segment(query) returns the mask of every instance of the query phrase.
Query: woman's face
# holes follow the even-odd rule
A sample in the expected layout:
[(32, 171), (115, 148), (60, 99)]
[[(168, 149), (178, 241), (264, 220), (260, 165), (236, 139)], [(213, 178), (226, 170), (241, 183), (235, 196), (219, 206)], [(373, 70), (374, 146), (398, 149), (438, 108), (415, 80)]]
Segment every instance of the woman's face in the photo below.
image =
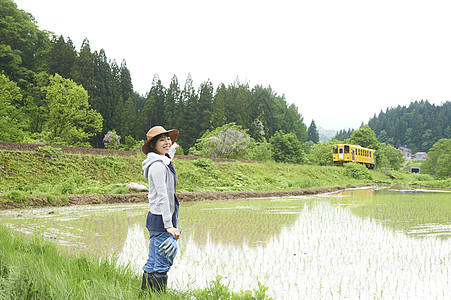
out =
[(168, 154), (171, 146), (172, 146), (172, 142), (169, 136), (164, 136), (164, 135), (157, 139), (155, 146), (155, 150), (158, 154), (163, 155)]

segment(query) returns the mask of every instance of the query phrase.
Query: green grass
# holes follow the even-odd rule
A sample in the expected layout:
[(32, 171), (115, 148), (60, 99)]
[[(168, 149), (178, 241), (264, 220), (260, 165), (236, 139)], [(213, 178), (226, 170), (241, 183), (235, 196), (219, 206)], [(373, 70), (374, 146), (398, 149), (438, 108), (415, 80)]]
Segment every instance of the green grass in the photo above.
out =
[[(146, 181), (142, 174), (141, 163), (145, 156), (138, 152), (136, 156), (100, 155), (88, 155), (57, 152), (48, 153), (44, 151), (18, 151), (0, 150), (0, 202), (6, 198), (13, 199), (18, 203), (29, 204), (29, 199), (38, 198), (53, 204), (58, 204), (68, 200), (61, 195), (76, 194), (95, 194), (126, 193), (131, 192), (124, 186), (130, 182), (135, 182), (147, 185)], [(429, 175), (421, 174), (413, 174), (397, 171), (389, 171), (395, 176), (395, 180), (377, 170), (361, 172), (349, 171), (342, 167), (302, 165), (270, 162), (262, 163), (256, 163), (235, 161), (215, 162), (209, 159), (187, 160), (176, 158), (174, 162), (178, 175), (178, 192), (227, 191), (269, 191), (341, 186), (375, 183), (451, 186), (451, 179), (438, 181)]]
[(220, 282), (220, 278), (213, 279), (207, 288), (195, 290), (188, 287), (184, 291), (169, 290), (164, 294), (156, 294), (140, 291), (141, 277), (126, 267), (116, 267), (115, 259), (97, 259), (91, 256), (78, 255), (74, 256), (59, 252), (55, 244), (43, 240), (42, 236), (35, 237), (30, 240), (23, 236), (13, 233), (4, 227), (0, 227), (0, 299), (194, 299), (269, 299), (266, 295), (267, 288), (261, 285), (254, 291), (233, 292)]

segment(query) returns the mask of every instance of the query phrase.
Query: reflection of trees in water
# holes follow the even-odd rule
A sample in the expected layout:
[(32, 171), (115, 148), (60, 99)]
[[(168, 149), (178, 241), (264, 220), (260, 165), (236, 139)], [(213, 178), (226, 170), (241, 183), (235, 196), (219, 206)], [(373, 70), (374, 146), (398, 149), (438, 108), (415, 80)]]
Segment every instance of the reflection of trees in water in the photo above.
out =
[(357, 296), (364, 298), (422, 299), (443, 297), (449, 287), (449, 242), (429, 237), (422, 239), (414, 239), (404, 234), (387, 229), (381, 224), (369, 218), (361, 218), (352, 214), (348, 208), (341, 205), (331, 205), (328, 198), (298, 211), (292, 224), (281, 228), (278, 233), (257, 244), (220, 242), (211, 233), (207, 235), (205, 242), (199, 243), (197, 237), (198, 227), (192, 229), (191, 234), (185, 235), (181, 241), (181, 251), (170, 273), (172, 287), (203, 287), (217, 275), (222, 276), (224, 282), (234, 290), (251, 290), (258, 287), (258, 282), (268, 287), (270, 295), (276, 299), (306, 299), (353, 298)]
[(246, 241), (251, 246), (266, 241), (271, 237), (280, 233), (283, 227), (291, 227), (298, 217), (298, 212), (305, 206), (305, 201), (300, 199), (292, 200), (276, 200), (272, 201), (268, 199), (249, 199), (247, 200), (221, 201), (208, 201), (192, 203), (183, 203), (181, 208), (179, 226), (189, 233), (191, 228), (195, 229), (195, 239), (197, 243), (204, 244), (209, 240), (214, 243), (231, 244), (239, 245)]
[(431, 191), (416, 189), (395, 189), (365, 189), (348, 191), (341, 194), (350, 196), (345, 198), (338, 198), (333, 202), (348, 204), (354, 214), (363, 218), (369, 217), (382, 222), (386, 227), (396, 230), (404, 230), (415, 235), (422, 236), (426, 234), (431, 234), (446, 238), (451, 237), (451, 201), (449, 201), (451, 194), (449, 191)]

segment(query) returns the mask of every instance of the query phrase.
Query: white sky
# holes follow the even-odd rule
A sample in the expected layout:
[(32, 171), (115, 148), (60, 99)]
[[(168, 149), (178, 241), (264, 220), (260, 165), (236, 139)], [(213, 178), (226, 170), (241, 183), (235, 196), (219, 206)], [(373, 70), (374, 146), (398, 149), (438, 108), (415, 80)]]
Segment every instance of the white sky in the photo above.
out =
[(317, 126), (337, 130), (358, 127), (387, 107), (408, 106), (411, 102), (422, 99), (438, 105), (451, 99), (451, 1), (385, 0), (374, 1), (354, 0), (267, 1), (263, 0), (126, 0), (15, 0), (19, 8), (33, 14), (41, 30), (48, 30), (72, 39), (78, 52), (84, 37), (88, 38), (92, 51), (104, 49), (108, 58), (119, 63), (125, 58), (136, 91), (143, 95), (149, 92), (154, 75), (158, 74), (164, 85), (168, 88), (172, 76), (176, 75), (182, 89), (189, 72), (197, 89), (203, 81), (211, 80), (215, 88), (221, 83), (232, 84), (238, 76), (241, 83), (248, 82), (251, 87), (259, 84), (270, 87), (279, 95), (285, 95), (288, 104), (296, 104), (308, 127), (313, 118)]

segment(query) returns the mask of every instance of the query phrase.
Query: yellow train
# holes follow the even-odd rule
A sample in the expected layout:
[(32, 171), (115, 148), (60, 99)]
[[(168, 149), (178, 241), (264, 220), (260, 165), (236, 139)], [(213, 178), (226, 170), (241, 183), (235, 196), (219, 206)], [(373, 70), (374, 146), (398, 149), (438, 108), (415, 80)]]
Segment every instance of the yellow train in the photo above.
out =
[(341, 166), (345, 163), (351, 162), (355, 162), (363, 164), (369, 169), (373, 169), (375, 165), (375, 150), (367, 148), (362, 147), (358, 145), (342, 144), (334, 144), (332, 151), (334, 165)]

